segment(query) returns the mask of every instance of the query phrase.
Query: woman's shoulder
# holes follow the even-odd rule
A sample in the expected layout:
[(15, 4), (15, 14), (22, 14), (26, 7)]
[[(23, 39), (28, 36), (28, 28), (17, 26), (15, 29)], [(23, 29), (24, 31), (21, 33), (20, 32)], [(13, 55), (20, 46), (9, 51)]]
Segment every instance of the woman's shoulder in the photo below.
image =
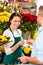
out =
[(9, 31), (9, 30), (9, 28), (4, 31), (5, 32)]
[(7, 29), (2, 33), (5, 33), (8, 32), (6, 33), (10, 32), (9, 28)]
[(8, 35), (10, 32), (9, 28), (7, 29), (3, 32), (3, 35)]

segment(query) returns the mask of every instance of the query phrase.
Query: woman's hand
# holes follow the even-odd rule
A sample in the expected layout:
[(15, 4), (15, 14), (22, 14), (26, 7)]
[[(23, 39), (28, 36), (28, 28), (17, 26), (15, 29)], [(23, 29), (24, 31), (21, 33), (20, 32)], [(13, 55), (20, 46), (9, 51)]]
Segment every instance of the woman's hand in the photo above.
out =
[(22, 46), (24, 43), (24, 41), (20, 41), (18, 42), (19, 46)]
[(25, 63), (23, 64), (27, 63), (27, 57), (25, 56), (21, 56), (23, 57), (19, 57), (18, 60), (19, 60), (23, 63)]
[(20, 41), (10, 49), (12, 49), (12, 51), (15, 51), (18, 47), (23, 45), (25, 43), (22, 41)]
[(34, 42), (34, 40), (30, 39), (27, 41), (27, 44), (32, 45)]

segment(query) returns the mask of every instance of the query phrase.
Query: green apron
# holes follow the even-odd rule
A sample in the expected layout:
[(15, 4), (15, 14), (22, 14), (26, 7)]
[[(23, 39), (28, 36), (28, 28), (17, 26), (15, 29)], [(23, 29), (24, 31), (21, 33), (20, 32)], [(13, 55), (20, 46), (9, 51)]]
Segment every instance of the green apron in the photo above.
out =
[[(18, 57), (21, 57), (22, 53), (22, 46), (20, 46), (16, 51), (9, 55), (5, 55), (3, 61), (4, 64), (16, 64), (14, 63), (18, 64), (19, 60), (18, 61)], [(15, 41), (13, 45), (10, 47), (12, 47), (17, 44), (21, 39), (22, 41), (21, 37), (15, 37), (10, 27), (10, 30), (13, 36)]]

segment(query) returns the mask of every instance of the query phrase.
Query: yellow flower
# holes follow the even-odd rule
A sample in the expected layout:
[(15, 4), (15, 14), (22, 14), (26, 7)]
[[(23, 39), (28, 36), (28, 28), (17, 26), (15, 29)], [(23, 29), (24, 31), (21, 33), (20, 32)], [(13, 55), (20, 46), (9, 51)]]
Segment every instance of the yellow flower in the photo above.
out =
[(23, 49), (25, 54), (29, 54), (30, 51), (32, 51), (32, 48), (28, 47), (24, 47), (24, 49)]
[(4, 11), (6, 8), (6, 6), (4, 6)]
[(33, 40), (35, 40), (37, 38), (38, 34), (38, 32), (36, 31), (33, 36)]
[(8, 41), (6, 37), (1, 35), (0, 36), (0, 42), (7, 42)]
[(11, 15), (12, 14), (8, 12), (7, 15), (7, 17), (10, 17)]
[(3, 12), (1, 12), (0, 15), (1, 17), (3, 14)]
[(1, 11), (0, 17), (0, 21), (3, 22), (9, 22), (9, 18), (11, 14), (12, 13), (10, 13), (6, 11), (2, 12)]
[(3, 14), (7, 14), (7, 11), (4, 11)]
[(0, 16), (0, 21), (3, 22), (4, 22), (5, 18), (4, 16)]
[(0, 35), (0, 46), (4, 45), (4, 44), (14, 41), (9, 39), (11, 38), (9, 37), (5, 37), (7, 36)]
[(6, 11), (5, 11), (2, 13), (8, 17), (10, 17), (11, 13), (10, 13)]
[(5, 15), (5, 22), (9, 22), (9, 17), (6, 17)]

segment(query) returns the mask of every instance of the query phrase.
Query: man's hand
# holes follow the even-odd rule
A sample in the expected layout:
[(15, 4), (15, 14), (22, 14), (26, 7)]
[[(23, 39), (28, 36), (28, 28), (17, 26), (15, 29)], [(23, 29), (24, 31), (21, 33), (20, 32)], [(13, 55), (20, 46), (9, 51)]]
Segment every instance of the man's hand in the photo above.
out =
[(26, 42), (28, 43), (26, 44), (33, 45), (34, 41), (35, 40), (30, 39)]
[(23, 57), (19, 57), (18, 60), (19, 60), (23, 63), (25, 63), (23, 64), (27, 63), (27, 56), (21, 56)]

